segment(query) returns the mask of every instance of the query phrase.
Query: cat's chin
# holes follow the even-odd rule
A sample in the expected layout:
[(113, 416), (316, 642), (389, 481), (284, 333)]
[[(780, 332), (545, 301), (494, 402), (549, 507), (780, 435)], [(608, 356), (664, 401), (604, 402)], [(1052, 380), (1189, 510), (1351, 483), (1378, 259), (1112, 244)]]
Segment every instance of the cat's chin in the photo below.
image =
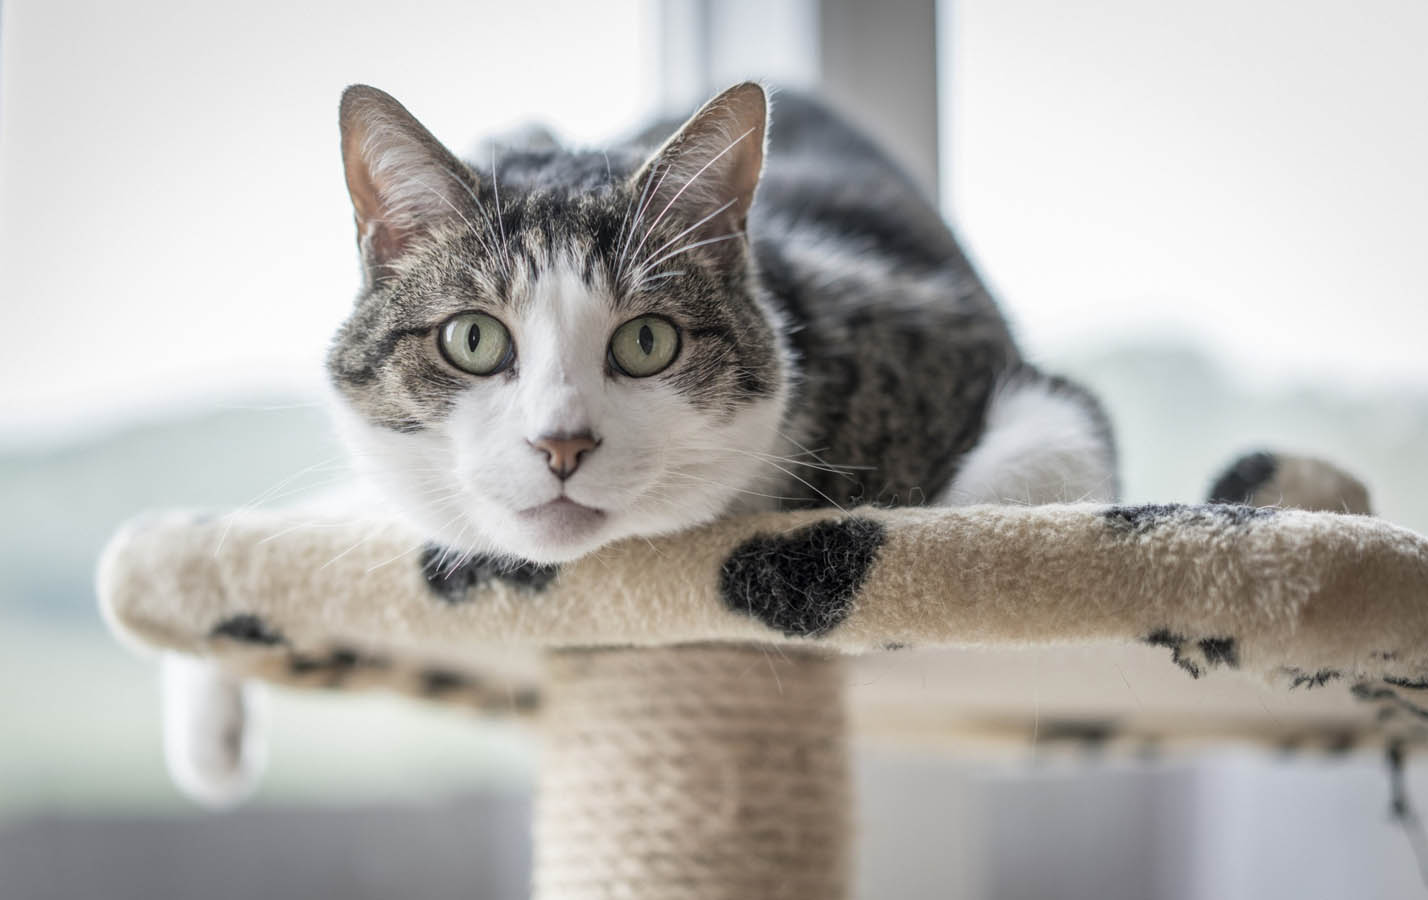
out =
[(559, 544), (583, 542), (596, 533), (603, 530), (609, 518), (605, 511), (580, 504), (563, 496), (546, 503), (519, 511), (516, 516), (529, 531), (543, 539)]
[(506, 536), (519, 542), (520, 546), (511, 548), (516, 554), (533, 562), (554, 563), (571, 561), (590, 552), (609, 540), (610, 514), (606, 511), (586, 506), (563, 496), (546, 503), (515, 512), (516, 527), (514, 534)]

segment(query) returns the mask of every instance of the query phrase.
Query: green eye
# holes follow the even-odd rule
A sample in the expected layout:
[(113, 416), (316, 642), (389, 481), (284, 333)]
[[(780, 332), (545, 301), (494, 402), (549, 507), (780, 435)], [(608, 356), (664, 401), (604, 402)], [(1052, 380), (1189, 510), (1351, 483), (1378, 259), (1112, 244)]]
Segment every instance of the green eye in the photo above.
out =
[(514, 360), (514, 346), (507, 328), (496, 319), (483, 313), (465, 313), (453, 317), (442, 326), (439, 338), (439, 346), (446, 359), (454, 366), (475, 375), (492, 375), (507, 368)]
[(680, 335), (675, 326), (667, 320), (656, 316), (641, 316), (622, 325), (614, 332), (609, 345), (609, 357), (612, 364), (617, 370), (629, 376), (640, 378), (654, 375), (666, 368), (674, 360), (680, 349)]

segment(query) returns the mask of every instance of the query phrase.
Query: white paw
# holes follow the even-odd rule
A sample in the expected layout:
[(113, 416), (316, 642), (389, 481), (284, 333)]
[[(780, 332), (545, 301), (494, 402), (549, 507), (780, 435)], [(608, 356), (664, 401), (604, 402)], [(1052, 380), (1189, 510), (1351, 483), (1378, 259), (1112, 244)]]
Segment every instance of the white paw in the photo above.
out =
[(224, 674), (213, 664), (187, 656), (165, 655), (161, 669), (161, 683), (165, 758), (172, 780), (187, 796), (203, 806), (218, 809), (231, 807), (249, 796), (257, 785), (266, 763), (266, 744), (263, 725), (264, 696), (259, 686)]

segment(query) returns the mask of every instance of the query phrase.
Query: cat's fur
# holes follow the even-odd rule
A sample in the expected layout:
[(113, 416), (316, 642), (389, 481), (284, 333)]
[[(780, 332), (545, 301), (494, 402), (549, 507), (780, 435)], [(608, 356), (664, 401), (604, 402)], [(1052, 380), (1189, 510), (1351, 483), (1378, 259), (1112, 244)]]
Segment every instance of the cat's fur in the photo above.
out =
[[(932, 205), (874, 145), (819, 104), (793, 94), (779, 97), (765, 143), (766, 101), (762, 87), (745, 83), (711, 101), (663, 145), (637, 139), (599, 151), (509, 148), (465, 166), (448, 153), (395, 100), (369, 87), (349, 88), (342, 112), (348, 178), (356, 206), (367, 284), (329, 353), (329, 369), (342, 400), (347, 433), (372, 477), (416, 523), (459, 552), (550, 562), (574, 558), (620, 537), (665, 533), (748, 507), (1107, 497), (1114, 491), (1113, 456), (1104, 417), (1085, 393), (1026, 368), (995, 305)], [(437, 352), (435, 333), (448, 317), (471, 309), (491, 313), (510, 329), (517, 347), (514, 367), (499, 375), (478, 378), (455, 369)], [(681, 329), (681, 354), (667, 371), (645, 380), (621, 376), (606, 363), (606, 346), (618, 325), (644, 312), (665, 315)], [(976, 465), (975, 484), (965, 478), (970, 451), (983, 446), (998, 397), (1016, 416), (1056, 420), (1056, 428), (1006, 452), (1037, 472), (1030, 488)], [(533, 444), (546, 434), (587, 433), (601, 443), (563, 483)], [(600, 514), (586, 517), (526, 512), (563, 495)], [(1058, 460), (1027, 462), (1037, 451)], [(1070, 445), (1077, 461), (1059, 459)]]
[[(994, 302), (931, 203), (875, 145), (816, 101), (788, 93), (777, 97), (770, 120), (764, 88), (747, 82), (722, 93), (676, 131), (672, 123), (601, 151), (568, 150), (544, 140), (461, 163), (391, 97), (368, 86), (349, 87), (341, 106), (342, 151), (356, 215), (365, 283), (327, 358), (344, 431), (365, 473), (403, 515), (453, 554), (558, 564), (617, 539), (672, 532), (736, 511), (782, 506), (1062, 501), (1115, 496), (1114, 452), (1106, 419), (1088, 393), (1025, 365)], [(473, 376), (447, 362), (437, 345), (443, 322), (472, 310), (497, 317), (515, 340), (514, 364), (497, 375)], [(680, 329), (680, 351), (670, 367), (650, 378), (628, 378), (611, 363), (608, 348), (615, 328), (644, 313), (662, 315)], [(579, 435), (597, 443), (564, 480), (550, 468), (541, 440)]]

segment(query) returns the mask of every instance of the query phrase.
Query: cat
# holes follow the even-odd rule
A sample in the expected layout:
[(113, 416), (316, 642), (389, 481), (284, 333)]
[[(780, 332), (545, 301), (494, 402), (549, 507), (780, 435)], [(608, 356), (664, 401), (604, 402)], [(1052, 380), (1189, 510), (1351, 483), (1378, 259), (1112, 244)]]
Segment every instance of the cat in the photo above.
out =
[(340, 429), (363, 474), (398, 514), (458, 558), (553, 564), (576, 559), (616, 540), (673, 533), (724, 515), (765, 509), (884, 504), (1038, 503), (1115, 499), (1115, 448), (1106, 415), (1089, 392), (1026, 363), (1002, 314), (933, 204), (875, 143), (811, 97), (782, 92), (771, 107), (764, 87), (745, 82), (720, 93), (680, 125), (665, 123), (603, 150), (570, 150), (542, 138), (520, 146), (495, 146), (469, 165), (458, 160), (394, 98), (370, 86), (348, 87), (340, 106), (341, 150), (356, 226), (363, 287), (327, 358)]
[(1108, 497), (1114, 492), (1114, 455), (1105, 416), (1087, 393), (1026, 366), (1000, 313), (932, 204), (875, 145), (814, 100), (783, 93), (769, 125), (766, 91), (748, 82), (716, 96), (661, 144), (648, 145), (659, 130), (602, 151), (507, 148), (469, 166), (458, 161), (392, 97), (367, 86), (349, 88), (341, 106), (343, 153), (366, 284), (327, 359), (346, 435), (372, 482), (432, 539), (459, 552), (547, 563), (572, 560), (617, 539), (675, 532), (730, 512), (821, 505), (1025, 502)]

